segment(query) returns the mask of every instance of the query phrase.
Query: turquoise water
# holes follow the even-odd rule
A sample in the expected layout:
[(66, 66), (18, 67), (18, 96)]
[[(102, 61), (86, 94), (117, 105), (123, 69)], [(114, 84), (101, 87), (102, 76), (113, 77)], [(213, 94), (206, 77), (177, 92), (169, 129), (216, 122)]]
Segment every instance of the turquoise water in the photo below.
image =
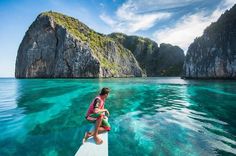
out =
[(104, 79), (23, 79), (10, 79), (0, 79), (0, 156), (16, 155), (25, 156), (40, 155), (59, 156), (73, 156), (79, 147), (85, 131), (90, 125), (83, 119), (88, 106), (92, 100), (99, 92), (102, 87), (107, 87), (111, 88), (111, 92), (107, 100), (105, 105), (111, 114), (109, 119), (112, 129), (109, 133), (109, 156), (154, 156), (158, 155), (169, 156), (180, 156), (191, 155), (195, 156), (222, 155), (236, 155), (236, 81), (195, 81), (191, 80), (187, 81), (179, 78), (146, 78)]

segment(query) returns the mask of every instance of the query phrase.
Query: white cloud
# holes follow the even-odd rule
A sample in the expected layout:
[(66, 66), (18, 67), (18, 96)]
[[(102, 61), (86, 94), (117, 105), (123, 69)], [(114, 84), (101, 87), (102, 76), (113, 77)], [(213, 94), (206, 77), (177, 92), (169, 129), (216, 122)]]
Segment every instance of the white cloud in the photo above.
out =
[(159, 43), (168, 43), (179, 46), (186, 52), (188, 47), (193, 41), (195, 38), (202, 35), (205, 28), (213, 22), (215, 22), (225, 10), (230, 8), (231, 7), (232, 7), (235, 2), (234, 0), (223, 0), (219, 5), (216, 10), (213, 11), (210, 15), (203, 11), (195, 14), (187, 15), (183, 17), (172, 27), (166, 28), (159, 30), (157, 30), (154, 34), (154, 39)]
[(100, 7), (104, 8), (105, 4), (104, 6), (104, 3), (99, 3)]
[(201, 35), (203, 32), (204, 28), (208, 26), (212, 20), (213, 21), (214, 21), (212, 17), (206, 17), (202, 11), (201, 13), (199, 13), (187, 16), (182, 17), (179, 22), (176, 23), (174, 27), (167, 28), (159, 30), (154, 33), (154, 37), (158, 43), (168, 43), (179, 46), (186, 51), (189, 45), (196, 37)]
[[(169, 10), (167, 9), (182, 7), (186, 6), (191, 5), (196, 2), (205, 1), (203, 0), (164, 0), (151, 0), (147, 1), (139, 0), (128, 0), (119, 7), (116, 11), (114, 16), (110, 16), (104, 13), (100, 15), (100, 19), (101, 19), (109, 26), (114, 30), (112, 31), (117, 31), (129, 34), (133, 34), (138, 31), (147, 30), (153, 27), (157, 23), (162, 20), (170, 19), (173, 14), (165, 10)], [(223, 12), (233, 6), (236, 0), (222, 0), (218, 7), (210, 13), (206, 11), (200, 11), (194, 14), (188, 14), (179, 19), (175, 24), (165, 28), (155, 31), (152, 38), (159, 43), (168, 43), (180, 46), (186, 52), (188, 47), (193, 41), (196, 37), (201, 36), (205, 28), (213, 22), (215, 22)]]
[(179, 7), (185, 6), (191, 4), (195, 2), (204, 1), (204, 0), (168, 0), (162, 1), (164, 0), (151, 0), (147, 1), (139, 0), (128, 0), (120, 6), (115, 13), (114, 17), (109, 16), (104, 13), (101, 14), (100, 17), (103, 21), (115, 31), (119, 31), (130, 34), (130, 33), (134, 33), (141, 30), (146, 30), (152, 27), (158, 22), (162, 20), (167, 19), (171, 17), (172, 13), (163, 10)]
[(229, 8), (233, 6), (236, 2), (235, 0), (223, 0), (222, 8), (223, 6), (223, 8), (226, 7), (224, 8)]
[(125, 3), (119, 8), (117, 10), (115, 14), (116, 16), (117, 17), (113, 18), (109, 16), (104, 13), (100, 15), (100, 18), (115, 31), (118, 31), (130, 34), (141, 30), (146, 30), (152, 27), (157, 22), (164, 19), (168, 19), (171, 15), (171, 13), (165, 12), (160, 12), (142, 13), (138, 13), (140, 10), (141, 5), (140, 3), (136, 3), (136, 1), (135, 1), (130, 0)]
[(118, 23), (115, 21), (111, 18), (109, 18), (111, 17), (106, 15), (106, 14), (101, 14), (99, 17), (107, 24), (112, 27), (113, 27)]
[(206, 0), (150, 0), (146, 1), (142, 0), (130, 0), (125, 3), (126, 4), (130, 4), (134, 3), (137, 7), (139, 11), (145, 11), (143, 12), (150, 11), (155, 11), (159, 10), (175, 8), (180, 7), (186, 6), (192, 4), (196, 2), (204, 1)]

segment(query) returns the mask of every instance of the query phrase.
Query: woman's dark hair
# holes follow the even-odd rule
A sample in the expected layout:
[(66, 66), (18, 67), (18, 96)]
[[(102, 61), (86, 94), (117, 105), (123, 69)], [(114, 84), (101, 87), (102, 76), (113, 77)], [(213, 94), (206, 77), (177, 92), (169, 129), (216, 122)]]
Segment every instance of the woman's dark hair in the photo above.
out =
[(105, 87), (104, 89), (103, 87), (100, 93), (100, 95), (104, 95), (109, 93), (110, 91), (110, 89)]

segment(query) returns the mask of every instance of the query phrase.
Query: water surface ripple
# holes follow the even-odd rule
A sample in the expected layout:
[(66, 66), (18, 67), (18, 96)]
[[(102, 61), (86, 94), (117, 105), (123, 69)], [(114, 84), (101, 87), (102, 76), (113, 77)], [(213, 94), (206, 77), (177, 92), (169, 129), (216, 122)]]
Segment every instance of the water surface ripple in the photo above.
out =
[(24, 79), (2, 78), (0, 81), (0, 138), (0, 156), (19, 155), (30, 155), (69, 156), (73, 155), (79, 147), (84, 133), (91, 126), (84, 119), (87, 108), (92, 99), (97, 95), (102, 87), (108, 87), (112, 90), (106, 102), (106, 106), (109, 110), (111, 115), (109, 119), (112, 129), (109, 133), (109, 156), (116, 156), (124, 155), (131, 156), (154, 156), (158, 155), (169, 156), (190, 155), (194, 156), (225, 155), (236, 155), (236, 81), (205, 81), (183, 80), (179, 78), (134, 78), (112, 79)]

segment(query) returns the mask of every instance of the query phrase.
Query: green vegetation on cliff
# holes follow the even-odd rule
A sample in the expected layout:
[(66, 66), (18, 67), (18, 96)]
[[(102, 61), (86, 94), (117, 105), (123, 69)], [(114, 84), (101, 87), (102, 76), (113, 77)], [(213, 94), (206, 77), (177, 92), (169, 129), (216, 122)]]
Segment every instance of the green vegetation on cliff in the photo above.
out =
[(184, 60), (184, 54), (183, 50), (176, 46), (173, 46), (169, 44), (160, 44), (159, 48), (158, 45), (155, 41), (152, 41), (151, 39), (138, 36), (129, 36), (125, 34), (121, 33), (111, 33), (113, 34), (108, 35), (133, 53), (135, 57), (138, 61), (142, 69), (146, 72), (147, 76), (180, 76), (181, 73)]
[[(60, 13), (50, 11), (48, 12), (41, 13), (41, 16), (47, 16), (51, 18), (59, 25), (63, 27), (72, 35), (76, 38), (85, 43), (88, 43), (89, 47), (91, 48), (94, 55), (99, 59), (101, 67), (105, 68), (110, 69), (111, 73), (115, 75), (120, 69), (120, 65), (110, 61), (107, 57), (105, 53), (107, 49), (107, 45), (108, 46), (114, 42), (111, 38), (107, 36), (94, 31), (78, 20), (72, 17), (64, 15)], [(117, 45), (118, 54), (122, 57), (128, 57), (129, 53), (128, 55), (126, 48), (125, 50), (121, 45)]]
[[(144, 71), (149, 76), (176, 76), (180, 75), (182, 69), (181, 64), (183, 64), (183, 57), (184, 59), (183, 51), (179, 48), (174, 48), (174, 46), (168, 46), (167, 51), (163, 50), (163, 48), (158, 47), (157, 43), (147, 38), (136, 36), (129, 36), (122, 33), (113, 33), (109, 35), (106, 35), (96, 32), (78, 20), (72, 17), (67, 16), (60, 13), (50, 11), (39, 14), (42, 16), (46, 16), (57, 24), (61, 27), (65, 28), (68, 33), (86, 45), (88, 45), (92, 52), (94, 56), (98, 58), (100, 65), (105, 71), (109, 71), (113, 76), (121, 72), (119, 71), (126, 71), (128, 66), (125, 60), (130, 60), (129, 67), (135, 64), (141, 68), (140, 70)], [(161, 59), (163, 56), (164, 60)]]

